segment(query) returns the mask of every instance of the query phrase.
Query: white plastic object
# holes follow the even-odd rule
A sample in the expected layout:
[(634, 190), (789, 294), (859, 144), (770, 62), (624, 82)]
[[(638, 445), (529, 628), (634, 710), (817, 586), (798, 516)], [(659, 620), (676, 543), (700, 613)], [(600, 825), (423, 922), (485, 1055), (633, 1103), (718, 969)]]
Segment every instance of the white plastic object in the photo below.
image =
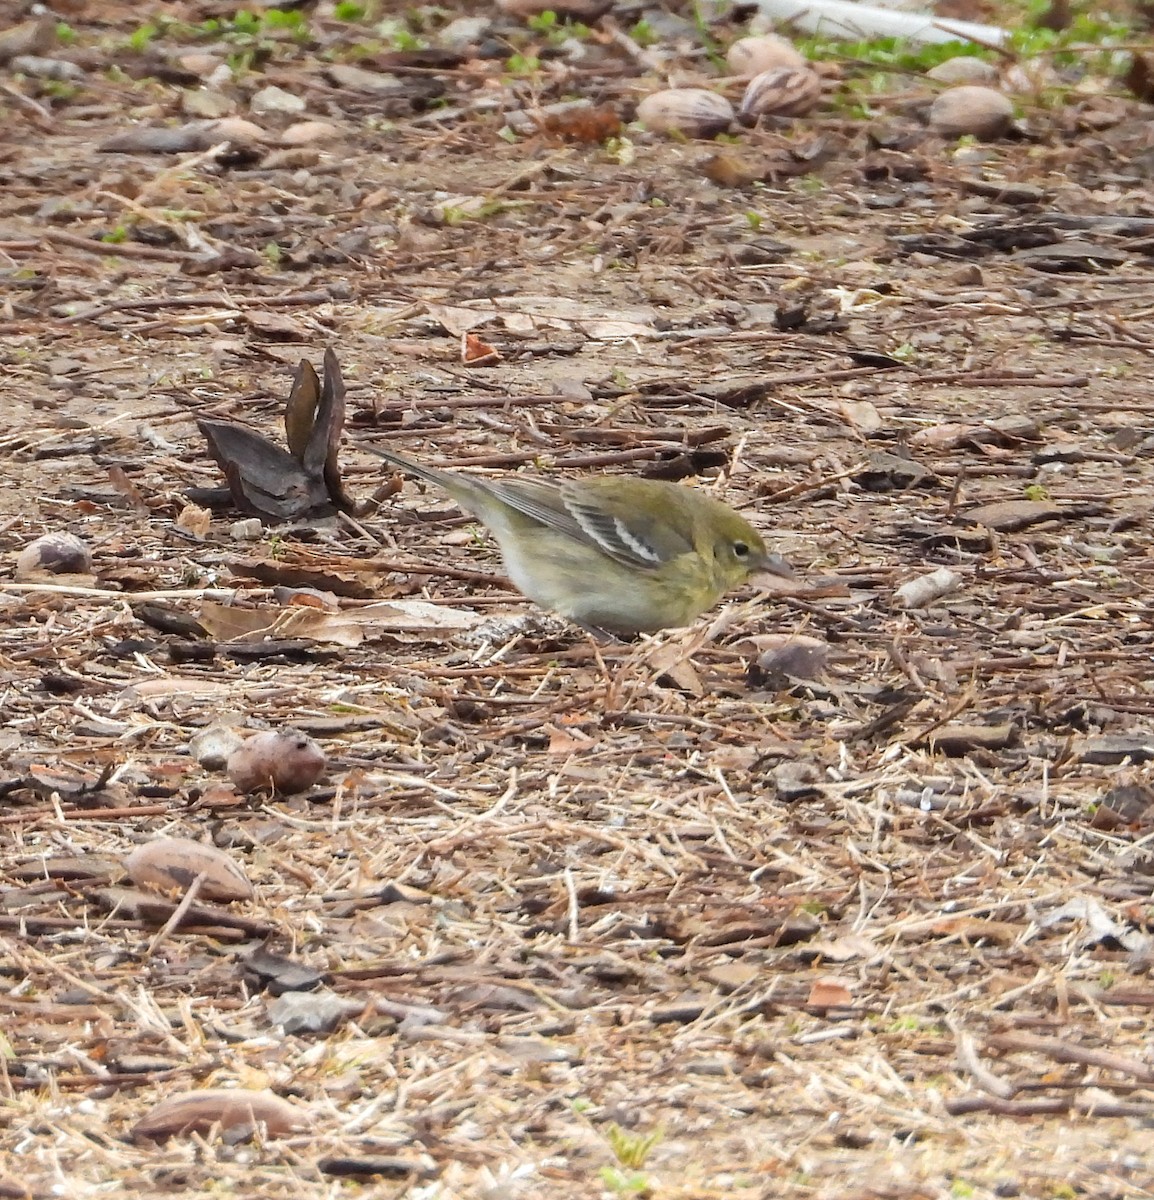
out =
[(779, 27), (784, 25), (810, 33), (851, 40), (863, 40), (875, 37), (898, 37), (916, 44), (942, 43), (956, 40), (971, 41), (981, 45), (1000, 46), (1008, 39), (1008, 32), (998, 27), (971, 22), (940, 18), (928, 13), (901, 11), (872, 4), (856, 3), (851, 0), (759, 0), (759, 9)]

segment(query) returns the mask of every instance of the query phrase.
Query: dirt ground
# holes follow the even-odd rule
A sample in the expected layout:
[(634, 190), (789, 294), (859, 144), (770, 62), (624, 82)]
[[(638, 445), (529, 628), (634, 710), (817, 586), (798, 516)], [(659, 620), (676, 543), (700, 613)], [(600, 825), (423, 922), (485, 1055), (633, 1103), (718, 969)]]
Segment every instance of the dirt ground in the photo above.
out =
[[(4, 383), (0, 762), (0, 1196), (503, 1197), (1144, 1197), (1154, 1194), (1151, 911), (1154, 408), (1145, 385), (1154, 344), (1154, 122), (1118, 82), (1018, 96), (1019, 128), (987, 145), (930, 137), (919, 115), (934, 92), (924, 78), (829, 63), (817, 112), (706, 143), (611, 126), (665, 79), (719, 78), (689, 12), (668, 14), (652, 48), (624, 34), (642, 13), (620, 10), (575, 40), (487, 11), (505, 57), (392, 55), (322, 6), (300, 28), (196, 27), (232, 8), (91, 3), (66, 14), (72, 37), (36, 49), (82, 72), (63, 82), (0, 65), (0, 372)], [(357, 442), (386, 443), (442, 463), (572, 474), (618, 469), (701, 484), (741, 508), (797, 570), (797, 584), (737, 594), (693, 629), (603, 645), (534, 613), (502, 580), (494, 548), (445, 496), (390, 475)], [(334, 348), (349, 393), (340, 464), (357, 512), (262, 529), (198, 489), (224, 486), (195, 418), (243, 421), (276, 440), (294, 369)], [(243, 796), (189, 752), (190, 737), (220, 722), (248, 733), (292, 724), (324, 748), (327, 772), (303, 796)], [(165, 836), (213, 844), (253, 881), (248, 901), (151, 899), (124, 877), (124, 856)], [(181, 1092), (242, 1087), (288, 1103), (254, 1139), (210, 1106), (204, 1130), (151, 1139), (135, 1126)], [(17, 577), (17, 555), (39, 535), (68, 531), (90, 545), (92, 568), (44, 582)], [(151, 8), (190, 25), (138, 34)], [(596, 115), (550, 116), (551, 103), (589, 99)], [(739, 13), (708, 27), (720, 47), (741, 32)], [(937, 586), (910, 602), (899, 588), (943, 569)], [(194, 124), (220, 118), (252, 120), (256, 133)], [(176, 139), (150, 150), (141, 129)]]

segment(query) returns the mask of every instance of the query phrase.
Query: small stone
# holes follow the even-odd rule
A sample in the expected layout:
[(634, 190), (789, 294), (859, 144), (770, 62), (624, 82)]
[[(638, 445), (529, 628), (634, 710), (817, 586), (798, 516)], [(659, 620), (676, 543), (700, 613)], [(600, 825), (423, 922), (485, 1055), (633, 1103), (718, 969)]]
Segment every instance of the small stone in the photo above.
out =
[(231, 727), (220, 725), (213, 725), (196, 733), (189, 741), (189, 753), (205, 770), (224, 770), (231, 754), (240, 747), (244, 740), (243, 735)]
[(266, 141), (267, 137), (264, 130), (254, 123), (241, 118), (224, 118), (215, 123), (208, 132), (219, 140), (243, 143), (261, 143)]
[(437, 36), (437, 41), (447, 49), (463, 50), (481, 43), (492, 28), (492, 19), (484, 16), (463, 16), (450, 21)]
[(794, 801), (818, 794), (821, 780), (819, 772), (811, 763), (798, 761), (787, 761), (779, 764), (773, 769), (771, 776), (778, 798), (786, 802)]
[(180, 56), (177, 60), (179, 66), (190, 73), (203, 77), (207, 76), (221, 64), (221, 60), (217, 55), (200, 52), (193, 52)]
[(371, 94), (400, 91), (403, 86), (401, 79), (396, 75), (383, 72), (372, 71), (347, 64), (335, 63), (325, 68), (325, 73), (334, 84), (339, 87)]
[(182, 93), (180, 102), (182, 113), (191, 117), (214, 120), (228, 116), (235, 112), (236, 101), (223, 93), (202, 89), (189, 89)]
[(253, 95), (250, 101), (250, 110), (256, 115), (266, 115), (272, 113), (302, 113), (307, 105), (302, 98), (282, 88), (270, 85), (261, 89)]
[(328, 991), (311, 992), (286, 992), (268, 1005), (268, 1015), (271, 1022), (282, 1027), (285, 1034), (306, 1033), (329, 1033), (345, 1020), (364, 1011), (367, 1005), (365, 1001), (345, 998)]
[(259, 518), (247, 518), (234, 522), (229, 528), (229, 534), (232, 539), (238, 541), (257, 541), (263, 536), (263, 525)]
[(280, 135), (281, 146), (296, 147), (308, 145), (318, 142), (328, 142), (339, 138), (341, 134), (337, 126), (325, 121), (314, 120), (297, 122), (287, 127)]
[(66, 60), (55, 59), (32, 55), (14, 57), (9, 65), (12, 72), (35, 78), (62, 81), (78, 82), (85, 78), (85, 71), (76, 64)]

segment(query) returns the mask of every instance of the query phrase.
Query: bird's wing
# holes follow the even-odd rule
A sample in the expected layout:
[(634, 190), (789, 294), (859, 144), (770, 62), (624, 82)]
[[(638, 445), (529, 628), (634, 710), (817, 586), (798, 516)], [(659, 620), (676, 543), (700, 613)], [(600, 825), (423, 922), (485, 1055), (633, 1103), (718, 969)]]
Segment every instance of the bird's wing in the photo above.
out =
[(690, 541), (678, 535), (654, 528), (655, 522), (643, 514), (628, 509), (617, 498), (608, 496), (588, 483), (580, 486), (514, 479), (486, 485), (501, 499), (524, 515), (599, 551), (630, 569), (654, 570), (673, 558), (693, 549)]
[(590, 541), (565, 499), (561, 487), (549, 481), (518, 478), (501, 480), (485, 481), (483, 485), (489, 493), (521, 514), (580, 542)]
[(656, 569), (669, 559), (689, 548), (688, 544), (675, 547), (659, 544), (648, 527), (652, 522), (640, 520), (638, 514), (615, 511), (616, 506), (607, 505), (597, 493), (578, 493), (574, 489), (565, 493), (566, 505), (581, 528), (587, 539), (616, 561), (633, 568)]

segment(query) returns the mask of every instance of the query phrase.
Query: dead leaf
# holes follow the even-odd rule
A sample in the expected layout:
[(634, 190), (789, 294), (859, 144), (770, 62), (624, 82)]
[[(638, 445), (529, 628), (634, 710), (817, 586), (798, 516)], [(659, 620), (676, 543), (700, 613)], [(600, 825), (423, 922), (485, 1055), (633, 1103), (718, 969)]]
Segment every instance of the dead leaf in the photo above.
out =
[[(6, 63), (18, 56), (36, 56), (44, 54), (55, 46), (58, 37), (56, 21), (51, 12), (45, 13), (32, 20), (0, 30), (0, 63)], [(9, 9), (5, 16), (11, 15), (13, 10)]]
[(250, 428), (233, 422), (199, 418), (197, 423), (209, 446), (209, 451), (225, 473), (234, 504), (242, 511), (275, 522), (330, 515), (335, 511), (352, 512), (355, 506), (343, 489), (338, 460), (339, 444), (346, 417), (345, 389), (336, 357), (330, 347), (324, 355), (324, 380), (317, 397), (317, 376), (309, 363), (301, 361), (284, 411), (288, 451)]
[(596, 741), (579, 730), (565, 730), (551, 724), (544, 727), (549, 735), (548, 753), (552, 754), (565, 755), (587, 750), (596, 746)]
[(346, 613), (346, 618), (355, 620), (364, 630), (366, 637), (397, 631), (424, 632), (443, 630), (462, 630), (475, 628), (486, 619), (484, 615), (473, 610), (456, 608), (421, 600), (394, 600), (371, 604)]
[(265, 339), (273, 341), (302, 342), (307, 340), (308, 335), (304, 326), (284, 314), (259, 310), (250, 310), (245, 312), (245, 321), (251, 330)]
[(268, 640), (302, 639), (353, 647), (361, 644), (364, 636), (359, 623), (342, 613), (335, 613), (305, 605), (291, 605), (280, 608), (242, 608), (205, 601), (197, 615), (200, 623), (215, 641), (227, 643), (257, 643)]
[(603, 303), (573, 299), (566, 296), (526, 295), (471, 301), (456, 306), (425, 304), (425, 312), (456, 337), (495, 320), (511, 332), (523, 335), (561, 330), (568, 332), (578, 331), (595, 340), (613, 340), (634, 337), (646, 338), (657, 335), (657, 311), (653, 307), (616, 310), (607, 309)]
[(1076, 896), (1045, 915), (1035, 918), (1040, 929), (1048, 929), (1059, 923), (1070, 920), (1085, 922), (1081, 944), (1086, 947), (1112, 942), (1126, 950), (1135, 951), (1145, 948), (1149, 940), (1144, 934), (1111, 916), (1096, 898), (1088, 896)]
[[(335, 562), (308, 562), (300, 551), (293, 555), (278, 559), (228, 559), (227, 566), (235, 577), (252, 579), (272, 587), (282, 587), (292, 590), (311, 589), (353, 599), (368, 599), (376, 594), (375, 581), (389, 570), (374, 564), (372, 560), (339, 560)], [(369, 574), (369, 580), (362, 579), (362, 574)]]
[(745, 639), (744, 642), (752, 643), (760, 652), (756, 661), (756, 667), (759, 677), (753, 684), (760, 687), (772, 686), (772, 676), (804, 680), (815, 680), (821, 677), (827, 669), (830, 655), (830, 645), (821, 639), (799, 634), (768, 634)]
[(1154, 54), (1136, 51), (1132, 53), (1131, 64), (1124, 77), (1124, 82), (1137, 99), (1145, 103), (1154, 103)]
[(932, 572), (909, 581), (897, 588), (894, 594), (894, 603), (896, 607), (907, 609), (916, 609), (923, 608), (959, 589), (963, 581), (962, 576), (946, 567), (942, 567)]
[(815, 980), (811, 987), (807, 1001), (807, 1006), (820, 1008), (839, 1007), (847, 1007), (853, 1005), (853, 990), (845, 981), (832, 977)]
[(538, 127), (545, 133), (564, 141), (595, 144), (618, 135), (622, 128), (621, 117), (611, 105), (593, 106), (585, 101), (557, 111), (545, 111), (538, 120)]
[(462, 338), (473, 329), (493, 321), (496, 315), (493, 311), (479, 311), (472, 307), (427, 303), (424, 307), (427, 315), (440, 324), (450, 336)]
[(324, 973), (298, 960), (276, 954), (265, 943), (242, 957), (243, 966), (253, 977), (251, 982), (263, 989), (267, 989), (275, 995), (290, 991), (304, 991), (319, 987), (326, 977)]
[(932, 748), (952, 757), (960, 756), (979, 749), (998, 750), (1010, 747), (1018, 743), (1019, 731), (1015, 722), (1004, 722), (994, 725), (966, 724), (951, 724), (940, 727), (929, 734), (927, 740)]
[(210, 453), (224, 471), (234, 503), (242, 512), (280, 522), (296, 519), (328, 507), (328, 496), (322, 480), (308, 477), (301, 465), (293, 455), (255, 431), (235, 423), (199, 418), (197, 424), (208, 443)]
[(107, 468), (110, 481), (115, 489), (135, 512), (143, 514), (148, 513), (148, 507), (139, 489), (128, 476), (123, 467), (118, 464), (112, 464)]
[(867, 462), (850, 477), (865, 490), (877, 492), (935, 486), (939, 481), (933, 472), (915, 460), (885, 451), (874, 451), (869, 454)]
[(931, 929), (934, 935), (960, 937), (970, 941), (986, 940), (999, 945), (1011, 945), (1023, 934), (1025, 927), (1014, 923), (997, 921), (974, 917), (961, 916), (957, 917), (945, 917), (932, 925)]
[(1066, 514), (1061, 506), (1051, 501), (1022, 499), (994, 502), (968, 509), (958, 514), (956, 519), (961, 523), (978, 524), (1000, 532), (1014, 531), (1045, 521), (1062, 519)]
[(193, 504), (186, 504), (176, 518), (176, 527), (196, 538), (203, 541), (211, 529), (212, 515), (209, 510)]
[(494, 346), (483, 341), (474, 334), (467, 332), (461, 335), (461, 360), (464, 366), (477, 367), (494, 365), (501, 360), (501, 355)]
[(295, 372), (284, 414), (284, 422), (287, 446), (291, 455), (302, 463), (315, 422), (321, 391), (321, 383), (309, 360), (301, 359)]
[(203, 678), (183, 678), (175, 676), (142, 680), (126, 687), (122, 695), (133, 694), (139, 697), (152, 699), (176, 696), (209, 696), (222, 695), (229, 690), (226, 684)]
[(806, 948), (822, 958), (834, 962), (841, 962), (859, 958), (870, 960), (877, 958), (881, 952), (874, 942), (862, 935), (851, 934), (826, 942), (813, 942)]

